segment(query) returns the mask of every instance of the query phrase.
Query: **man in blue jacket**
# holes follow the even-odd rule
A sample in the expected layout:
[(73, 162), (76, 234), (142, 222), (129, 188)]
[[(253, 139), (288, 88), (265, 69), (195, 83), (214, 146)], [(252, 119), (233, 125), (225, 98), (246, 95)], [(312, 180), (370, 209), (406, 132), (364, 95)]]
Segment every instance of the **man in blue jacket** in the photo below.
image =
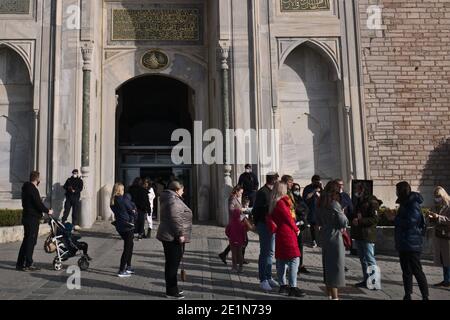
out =
[(399, 253), (401, 268), (402, 268), (404, 288), (405, 292), (404, 300), (411, 300), (413, 285), (412, 281), (414, 275), (418, 283), (422, 296), (423, 300), (428, 300), (429, 294), (427, 280), (422, 268), (420, 258), (423, 247), (423, 237), (426, 231), (426, 226), (424, 217), (420, 206), (423, 202), (422, 196), (418, 193), (411, 191), (410, 185), (406, 182), (401, 182), (396, 185), (399, 208), (395, 220), (395, 239), (396, 249)]

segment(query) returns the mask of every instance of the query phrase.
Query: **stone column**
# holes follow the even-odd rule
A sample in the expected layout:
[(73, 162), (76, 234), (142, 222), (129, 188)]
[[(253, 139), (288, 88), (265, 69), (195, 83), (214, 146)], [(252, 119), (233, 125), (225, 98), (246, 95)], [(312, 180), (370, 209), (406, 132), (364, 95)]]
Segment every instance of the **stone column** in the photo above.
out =
[(92, 211), (92, 196), (91, 198), (92, 186), (90, 172), (90, 95), (90, 91), (92, 64), (91, 66), (93, 48), (91, 42), (87, 42), (82, 45), (83, 69), (83, 81), (82, 118), (82, 151), (81, 160), (82, 166), (81, 171), (84, 183), (84, 190), (82, 194), (81, 203), (80, 221), (83, 228), (90, 227), (94, 221)]
[(231, 155), (226, 151), (231, 150), (232, 144), (227, 133), (230, 128), (229, 111), (229, 66), (228, 61), (230, 48), (226, 41), (221, 41), (219, 44), (219, 48), (221, 63), (222, 100), (223, 112), (223, 129), (224, 137), (223, 141), (224, 143), (223, 147), (224, 163), (223, 169), (224, 177), (222, 205), (223, 213), (219, 222), (224, 225), (228, 223), (228, 200), (232, 187), (232, 180), (231, 176), (232, 166), (228, 158)]
[(39, 109), (33, 109), (33, 119), (34, 131), (33, 152), (33, 157), (32, 170), (37, 170), (38, 168), (38, 160), (39, 140), (39, 113), (40, 115)]

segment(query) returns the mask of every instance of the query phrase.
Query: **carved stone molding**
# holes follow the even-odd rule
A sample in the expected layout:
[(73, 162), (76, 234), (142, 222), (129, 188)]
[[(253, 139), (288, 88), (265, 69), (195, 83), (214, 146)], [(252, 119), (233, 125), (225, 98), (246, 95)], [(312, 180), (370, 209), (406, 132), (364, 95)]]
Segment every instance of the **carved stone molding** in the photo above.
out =
[(341, 80), (341, 73), (342, 67), (341, 56), (339, 48), (339, 38), (279, 38), (278, 41), (278, 59), (279, 67), (281, 67), (284, 62), (291, 52), (301, 45), (307, 45), (313, 48), (321, 54), (328, 58), (335, 70), (337, 78)]
[(20, 55), (26, 65), (29, 72), (30, 81), (33, 85), (34, 75), (35, 53), (35, 40), (0, 40), (0, 46), (5, 46), (13, 50)]

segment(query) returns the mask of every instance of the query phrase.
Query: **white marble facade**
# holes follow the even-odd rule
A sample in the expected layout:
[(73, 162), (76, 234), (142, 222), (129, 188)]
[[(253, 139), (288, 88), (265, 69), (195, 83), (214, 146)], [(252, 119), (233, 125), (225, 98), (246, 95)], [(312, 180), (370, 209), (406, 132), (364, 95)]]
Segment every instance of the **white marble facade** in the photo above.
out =
[[(324, 178), (343, 177), (347, 183), (353, 178), (366, 178), (365, 143), (361, 118), (361, 104), (359, 94), (356, 33), (351, 2), (341, 0), (321, 1), (320, 10), (315, 6), (301, 6), (312, 10), (282, 10), (282, 4), (288, 8), (300, 8), (295, 1), (267, 0), (174, 0), (169, 3), (156, 0), (143, 1), (75, 0), (35, 0), (29, 2), (29, 13), (0, 13), (0, 83), (0, 193), (14, 195), (20, 182), (33, 167), (42, 172), (41, 191), (57, 211), (62, 210), (63, 196), (61, 186), (73, 168), (81, 168), (83, 74), (86, 64), (80, 48), (87, 46), (92, 47), (90, 92), (89, 165), (86, 169), (86, 179), (89, 191), (83, 195), (83, 225), (89, 226), (98, 217), (108, 218), (111, 213), (108, 208), (107, 197), (117, 177), (117, 131), (116, 124), (117, 90), (129, 80), (156, 74), (172, 78), (188, 85), (193, 94), (191, 105), (193, 120), (202, 121), (204, 129), (213, 128), (223, 129), (222, 77), (224, 68), (229, 67), (230, 128), (280, 129), (280, 141), (270, 140), (257, 148), (260, 154), (270, 152), (276, 161), (263, 171), (257, 162), (254, 166), (263, 181), (264, 171), (276, 170), (283, 174), (291, 174), (304, 185), (314, 173), (320, 173)], [(199, 36), (195, 41), (117, 41), (112, 34), (112, 9), (166, 8), (172, 6), (179, 8), (197, 8), (201, 14)], [(193, 175), (194, 213), (199, 220), (215, 220), (226, 224), (227, 214), (223, 209), (224, 171), (221, 165), (197, 165), (192, 168)], [(142, 56), (151, 49), (158, 49), (169, 57), (169, 65), (160, 70), (150, 70), (142, 65)], [(17, 119), (20, 130), (13, 132), (4, 115)], [(244, 165), (232, 166), (231, 178), (235, 183)], [(229, 57), (224, 62), (220, 48), (229, 50)], [(20, 46), (10, 45), (19, 40), (26, 41)], [(19, 55), (14, 53), (14, 48), (24, 48)], [(34, 114), (38, 115), (35, 127)]]

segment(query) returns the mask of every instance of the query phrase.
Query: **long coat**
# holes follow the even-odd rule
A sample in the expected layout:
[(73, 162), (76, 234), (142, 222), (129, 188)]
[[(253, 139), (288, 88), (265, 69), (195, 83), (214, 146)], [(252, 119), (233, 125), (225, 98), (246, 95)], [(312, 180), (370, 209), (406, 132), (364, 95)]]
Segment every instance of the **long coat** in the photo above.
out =
[(347, 217), (345, 216), (341, 206), (338, 202), (334, 201), (331, 204), (330, 208), (320, 207), (317, 212), (317, 219), (318, 225), (322, 227), (321, 233), (322, 243), (322, 259), (324, 274), (324, 282), (327, 287), (334, 288), (345, 287), (345, 249), (341, 230), (347, 227), (348, 221)]
[(291, 214), (290, 207), (291, 203), (288, 196), (285, 196), (278, 201), (272, 213), (267, 216), (267, 225), (270, 232), (276, 234), (275, 247), (275, 255), (276, 259), (285, 261), (300, 257), (300, 252), (297, 240), (297, 234), (299, 230)]
[[(441, 266), (450, 267), (450, 240), (446, 239), (439, 238), (434, 234), (433, 244), (434, 248), (434, 261), (436, 265)], [(447, 226), (447, 228), (450, 228), (450, 207), (446, 205), (440, 210), (438, 219), (437, 223), (441, 228)]]
[(192, 219), (193, 217), (191, 209), (186, 205), (178, 194), (170, 190), (166, 190), (162, 192), (160, 199), (161, 203), (161, 210), (160, 223), (157, 234), (157, 240), (171, 242), (177, 240), (180, 236), (185, 236), (185, 242), (190, 242), (192, 230)]

